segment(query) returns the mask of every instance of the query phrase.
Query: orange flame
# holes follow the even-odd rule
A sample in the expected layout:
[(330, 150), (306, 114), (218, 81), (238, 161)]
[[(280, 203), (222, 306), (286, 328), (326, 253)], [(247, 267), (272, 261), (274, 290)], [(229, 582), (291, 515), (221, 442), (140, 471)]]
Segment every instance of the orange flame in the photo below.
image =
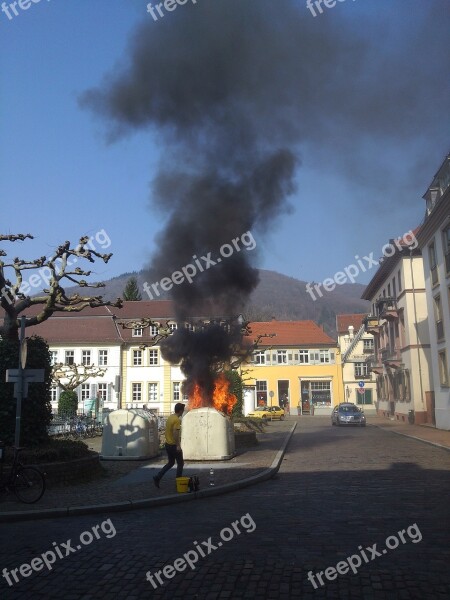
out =
[(189, 410), (203, 407), (212, 407), (221, 412), (230, 415), (233, 408), (237, 401), (236, 396), (229, 391), (230, 383), (224, 374), (220, 374), (215, 380), (212, 398), (207, 398), (204, 391), (197, 382), (195, 385), (193, 392), (189, 397)]

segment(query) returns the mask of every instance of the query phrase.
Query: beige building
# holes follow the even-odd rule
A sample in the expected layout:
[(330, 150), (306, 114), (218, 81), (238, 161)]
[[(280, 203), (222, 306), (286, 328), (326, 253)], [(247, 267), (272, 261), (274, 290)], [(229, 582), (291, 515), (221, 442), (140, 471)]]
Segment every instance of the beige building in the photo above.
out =
[(376, 375), (370, 370), (368, 358), (374, 354), (374, 341), (373, 336), (365, 330), (364, 318), (367, 314), (347, 314), (336, 316), (336, 327), (338, 338), (338, 344), (340, 349), (343, 374), (344, 396), (346, 401), (363, 406), (366, 411), (375, 410), (377, 397), (376, 392)]
[(406, 244), (405, 237), (401, 240), (391, 241), (390, 247), (374, 276), (366, 288), (362, 297), (372, 303), (371, 314), (365, 320), (365, 331), (374, 335), (374, 353), (370, 361), (371, 371), (376, 374), (377, 394), (377, 413), (403, 421), (409, 420), (418, 423), (433, 423), (434, 416), (431, 371), (431, 355), (428, 322), (428, 314), (422, 256), (413, 232)]
[(429, 332), (431, 344), (431, 360), (433, 377), (436, 427), (443, 429), (450, 430), (450, 385), (449, 372), (450, 350), (450, 155), (449, 153), (434, 177), (424, 197), (426, 201), (426, 214), (424, 222), (417, 236), (423, 256), (426, 294), (429, 318)]

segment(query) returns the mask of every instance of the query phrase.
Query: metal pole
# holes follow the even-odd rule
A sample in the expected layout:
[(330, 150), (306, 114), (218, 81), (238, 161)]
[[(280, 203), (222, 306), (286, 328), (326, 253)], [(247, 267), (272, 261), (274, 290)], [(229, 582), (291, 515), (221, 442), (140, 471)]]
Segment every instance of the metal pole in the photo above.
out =
[(17, 448), (20, 444), (21, 411), (23, 391), (23, 372), (21, 351), (25, 334), (25, 326), (26, 316), (21, 316), (20, 340), (19, 355), (18, 376), (17, 387), (16, 410), (15, 438), (15, 445)]

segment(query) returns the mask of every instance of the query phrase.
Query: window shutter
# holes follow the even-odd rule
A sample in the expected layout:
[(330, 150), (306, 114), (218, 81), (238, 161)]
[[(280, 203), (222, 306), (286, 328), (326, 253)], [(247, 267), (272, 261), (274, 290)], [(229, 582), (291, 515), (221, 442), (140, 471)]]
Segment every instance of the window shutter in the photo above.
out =
[(112, 383), (109, 383), (107, 387), (107, 401), (110, 402), (112, 397)]
[(277, 359), (277, 355), (275, 354), (273, 354), (272, 357), (272, 361), (276, 363)]
[(330, 361), (333, 362), (334, 362), (335, 358), (335, 353), (334, 351), (330, 351)]
[(293, 355), (292, 354), (288, 354), (288, 361), (292, 362)]
[(96, 384), (91, 384), (90, 388), (90, 392), (91, 398), (93, 398), (97, 396), (98, 385)]

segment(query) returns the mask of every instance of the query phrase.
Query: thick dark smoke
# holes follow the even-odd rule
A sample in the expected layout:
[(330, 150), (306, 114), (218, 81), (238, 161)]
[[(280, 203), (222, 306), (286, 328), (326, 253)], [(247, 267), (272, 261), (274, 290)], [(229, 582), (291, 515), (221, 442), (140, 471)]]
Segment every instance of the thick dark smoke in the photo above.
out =
[[(434, 104), (442, 101), (432, 92), (435, 73), (411, 63), (407, 53), (419, 44), (426, 43), (430, 57), (437, 51), (436, 38), (445, 40), (446, 30), (439, 17), (442, 5), (436, 0), (428, 0), (421, 23), (423, 37), (412, 36), (396, 54), (379, 48), (386, 27), (376, 19), (363, 32), (353, 23), (343, 21), (337, 8), (330, 14), (315, 18), (292, 0), (199, 0), (197, 4), (185, 4), (155, 23), (151, 17), (133, 34), (125, 64), (112, 74), (101, 88), (87, 91), (80, 101), (110, 122), (109, 139), (113, 141), (130, 132), (147, 128), (163, 149), (161, 167), (153, 179), (153, 204), (167, 214), (166, 224), (158, 239), (158, 250), (149, 267), (149, 282), (158, 281), (208, 252), (217, 257), (219, 247), (249, 231), (256, 240), (289, 208), (288, 199), (295, 190), (294, 179), (301, 144), (312, 146), (335, 143), (335, 161), (345, 157), (351, 164), (359, 152), (352, 145), (352, 135), (409, 137), (412, 117), (420, 115), (419, 129), (424, 132), (434, 129), (436, 113), (428, 109), (431, 93)], [(192, 314), (229, 316), (238, 313), (259, 280), (253, 266), (256, 251), (243, 248), (188, 282), (171, 287), (179, 320)], [(197, 376), (194, 358), (200, 355), (208, 373), (216, 361), (226, 359), (229, 347), (214, 329), (211, 339), (179, 331), (164, 347), (165, 356), (175, 360), (183, 357), (184, 370), (188, 377)], [(422, 74), (421, 83), (409, 72), (413, 69)]]

